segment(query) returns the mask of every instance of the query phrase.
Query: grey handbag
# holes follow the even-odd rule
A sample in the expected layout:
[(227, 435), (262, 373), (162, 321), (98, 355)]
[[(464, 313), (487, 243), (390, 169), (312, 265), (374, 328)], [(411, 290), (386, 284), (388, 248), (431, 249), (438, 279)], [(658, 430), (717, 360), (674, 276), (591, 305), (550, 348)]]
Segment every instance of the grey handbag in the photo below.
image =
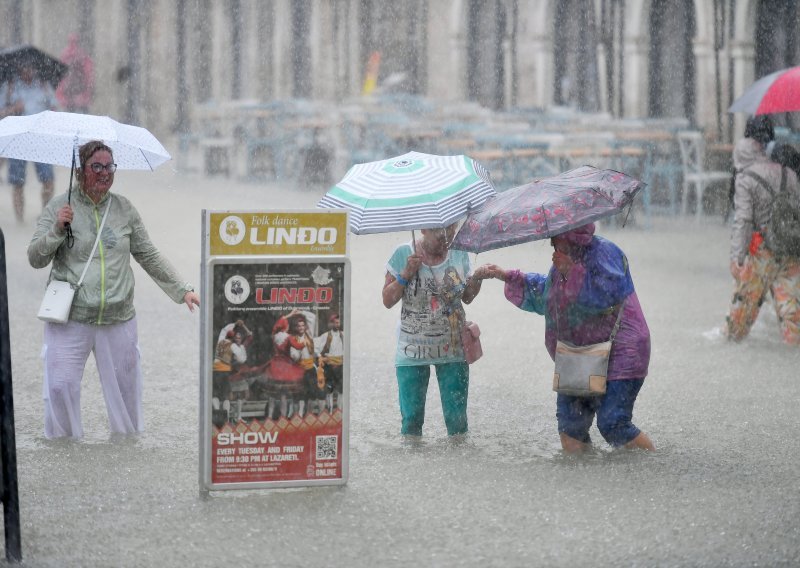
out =
[(607, 372), (610, 353), (612, 345), (619, 327), (625, 302), (620, 305), (617, 318), (608, 341), (589, 345), (577, 346), (565, 341), (557, 341), (555, 357), (555, 369), (553, 381), (553, 391), (572, 396), (584, 397), (603, 396), (606, 391)]

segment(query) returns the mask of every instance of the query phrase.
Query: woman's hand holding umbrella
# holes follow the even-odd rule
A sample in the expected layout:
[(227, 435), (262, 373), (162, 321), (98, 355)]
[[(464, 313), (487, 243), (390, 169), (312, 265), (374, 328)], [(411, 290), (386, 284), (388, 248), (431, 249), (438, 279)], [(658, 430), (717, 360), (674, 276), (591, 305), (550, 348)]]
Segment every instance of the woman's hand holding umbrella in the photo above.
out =
[(417, 274), (422, 263), (422, 258), (416, 253), (414, 253), (408, 257), (405, 268), (403, 272), (400, 276), (407, 281), (411, 279)]
[(73, 210), (71, 206), (67, 204), (60, 208), (57, 212), (55, 225), (58, 233), (63, 234), (66, 232), (67, 228), (73, 220)]
[(407, 259), (405, 267), (397, 279), (387, 272), (386, 279), (383, 290), (383, 302), (385, 307), (390, 308), (399, 302), (403, 295), (404, 291), (410, 280), (416, 276), (422, 263), (422, 257), (416, 253), (412, 253)]
[(553, 264), (561, 275), (564, 280), (566, 279), (574, 263), (574, 262), (568, 253), (556, 250), (553, 253), (552, 258)]

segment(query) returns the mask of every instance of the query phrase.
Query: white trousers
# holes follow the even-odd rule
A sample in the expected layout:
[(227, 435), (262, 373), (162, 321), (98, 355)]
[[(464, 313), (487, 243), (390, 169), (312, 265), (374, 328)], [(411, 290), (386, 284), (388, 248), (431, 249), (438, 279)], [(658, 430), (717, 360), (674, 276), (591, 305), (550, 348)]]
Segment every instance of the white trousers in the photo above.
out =
[(94, 353), (112, 432), (121, 433), (141, 432), (143, 428), (142, 395), (142, 382), (136, 318), (126, 322), (110, 325), (92, 325), (69, 321), (65, 324), (45, 323), (43, 352), (44, 368), (43, 396), (45, 405), (45, 436), (49, 438), (66, 437), (81, 438), (83, 434), (80, 405), (81, 381), (90, 351)]

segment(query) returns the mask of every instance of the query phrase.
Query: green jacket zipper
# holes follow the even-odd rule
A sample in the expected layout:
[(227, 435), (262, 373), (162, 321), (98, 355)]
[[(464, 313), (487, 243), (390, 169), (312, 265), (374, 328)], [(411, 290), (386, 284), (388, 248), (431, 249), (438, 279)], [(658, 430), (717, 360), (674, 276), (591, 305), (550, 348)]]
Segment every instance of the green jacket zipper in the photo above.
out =
[[(100, 303), (97, 321), (96, 320), (97, 325), (101, 325), (106, 301), (105, 284), (105, 258), (102, 237), (98, 239), (98, 248), (100, 259)], [(96, 226), (96, 230), (100, 231), (100, 224), (99, 211), (97, 206), (95, 206), (94, 211)]]

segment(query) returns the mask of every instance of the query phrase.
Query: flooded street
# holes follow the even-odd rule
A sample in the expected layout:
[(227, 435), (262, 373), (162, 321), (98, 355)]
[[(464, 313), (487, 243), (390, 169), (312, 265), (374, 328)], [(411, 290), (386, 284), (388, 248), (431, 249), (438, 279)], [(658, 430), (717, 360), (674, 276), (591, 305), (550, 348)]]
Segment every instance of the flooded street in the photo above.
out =
[[(657, 453), (611, 451), (593, 426), (594, 452), (574, 458), (560, 451), (551, 381), (553, 365), (544, 348), (544, 318), (518, 310), (504, 299), (502, 283), (488, 280), (466, 313), (481, 325), (484, 356), (471, 370), (468, 438), (457, 443), (447, 439), (435, 380), (429, 390), (424, 438), (417, 444), (402, 443), (392, 349), (399, 307), (387, 311), (380, 303), (385, 264), (395, 245), (410, 238), (410, 233), (351, 236), (352, 310), (342, 323), (352, 339), (349, 482), (343, 487), (272, 491), (218, 492), (203, 501), (198, 492), (198, 407), (199, 315), (172, 303), (137, 265), (136, 303), (144, 376), (145, 433), (132, 437), (111, 437), (93, 358), (84, 377), (82, 401), (84, 441), (47, 441), (43, 435), (41, 324), (35, 317), (48, 272), (30, 268), (25, 252), (38, 210), (38, 186), (32, 178), (27, 186), (28, 217), (24, 226), (14, 222), (9, 185), (1, 185), (0, 225), (5, 233), (24, 566), (350, 566), (796, 566), (800, 564), (800, 440), (797, 436), (800, 350), (782, 344), (772, 305), (767, 302), (750, 338), (740, 345), (729, 344), (720, 334), (733, 285), (728, 269), (729, 228), (717, 216), (697, 225), (692, 218), (654, 217), (649, 231), (639, 222), (622, 229), (600, 223), (597, 233), (617, 243), (628, 256), (634, 283), (652, 335), (650, 372), (636, 404), (634, 422), (651, 436)], [(186, 278), (199, 287), (201, 210), (312, 209), (327, 188), (296, 188), (178, 174), (169, 163), (153, 173), (118, 172), (113, 191), (129, 197), (141, 214), (152, 240)], [(482, 254), (472, 261), (545, 272), (550, 266), (551, 247), (540, 241)], [(68, 172), (57, 169), (56, 189), (66, 188)]]

